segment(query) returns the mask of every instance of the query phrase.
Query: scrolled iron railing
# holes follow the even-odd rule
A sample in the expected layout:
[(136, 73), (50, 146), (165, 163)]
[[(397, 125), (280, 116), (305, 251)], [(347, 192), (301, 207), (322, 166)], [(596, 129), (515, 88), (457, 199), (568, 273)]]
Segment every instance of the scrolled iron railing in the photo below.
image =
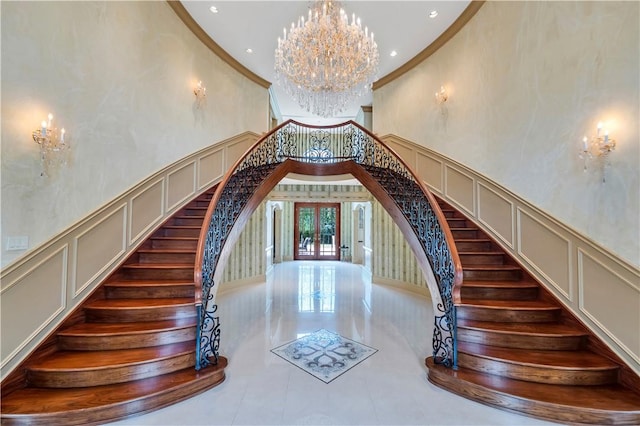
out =
[(435, 362), (451, 367), (457, 367), (456, 328), (453, 289), (462, 282), (462, 270), (452, 236), (445, 219), (433, 196), (407, 165), (387, 146), (364, 128), (351, 121), (339, 125), (322, 127), (306, 125), (289, 120), (261, 138), (226, 174), (211, 201), (200, 237), (196, 259), (196, 304), (198, 311), (198, 323), (196, 357), (196, 370), (217, 362), (220, 337), (220, 325), (216, 315), (217, 308), (214, 298), (214, 275), (226, 241), (235, 223), (258, 188), (278, 166), (286, 161), (295, 161), (320, 165), (351, 161), (361, 166), (384, 190), (395, 203), (415, 234), (428, 260), (437, 283), (437, 295), (432, 294), (436, 314), (434, 322), (433, 355)]

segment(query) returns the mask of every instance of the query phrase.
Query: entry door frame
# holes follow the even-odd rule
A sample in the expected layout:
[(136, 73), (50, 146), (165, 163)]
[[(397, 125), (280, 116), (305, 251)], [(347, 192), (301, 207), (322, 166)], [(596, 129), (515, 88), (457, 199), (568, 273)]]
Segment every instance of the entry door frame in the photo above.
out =
[[(294, 202), (294, 260), (340, 260), (340, 228), (341, 224), (340, 207), (340, 203), (304, 202)], [(336, 208), (335, 239), (335, 250), (333, 255), (322, 255), (320, 248), (321, 241), (320, 236), (320, 208)], [(310, 255), (302, 254), (299, 248), (302, 241), (300, 241), (299, 218), (299, 212), (301, 208), (315, 208), (314, 221), (313, 251)]]

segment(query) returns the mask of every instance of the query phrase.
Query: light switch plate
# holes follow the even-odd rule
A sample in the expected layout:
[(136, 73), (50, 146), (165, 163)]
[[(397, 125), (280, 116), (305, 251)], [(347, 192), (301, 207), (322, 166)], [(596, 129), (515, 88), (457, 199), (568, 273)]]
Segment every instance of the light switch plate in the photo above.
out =
[(29, 249), (28, 248), (29, 239), (28, 236), (9, 236), (7, 239), (6, 251), (16, 251)]

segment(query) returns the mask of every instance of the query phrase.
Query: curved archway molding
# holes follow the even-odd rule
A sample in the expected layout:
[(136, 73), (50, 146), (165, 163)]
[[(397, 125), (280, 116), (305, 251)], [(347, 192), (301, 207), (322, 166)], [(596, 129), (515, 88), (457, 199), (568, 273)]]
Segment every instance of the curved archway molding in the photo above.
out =
[(411, 248), (426, 279), (435, 314), (434, 345), (434, 359), (439, 363), (452, 367), (456, 365), (454, 287), (462, 282), (462, 269), (448, 225), (434, 198), (409, 167), (389, 148), (358, 124), (350, 122), (335, 126), (314, 127), (288, 121), (263, 137), (228, 171), (213, 198), (206, 215), (198, 246), (195, 277), (199, 319), (196, 369), (217, 362), (220, 333), (220, 325), (216, 316), (215, 295), (224, 270), (217, 265), (224, 265), (245, 224), (253, 212), (279, 182), (290, 173), (312, 176), (352, 175), (376, 198), (398, 226)]

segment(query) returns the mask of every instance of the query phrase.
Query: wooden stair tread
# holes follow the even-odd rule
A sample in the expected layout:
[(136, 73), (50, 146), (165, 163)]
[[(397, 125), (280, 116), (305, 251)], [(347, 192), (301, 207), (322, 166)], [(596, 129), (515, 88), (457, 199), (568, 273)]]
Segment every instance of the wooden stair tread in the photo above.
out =
[(538, 300), (501, 300), (469, 299), (465, 299), (456, 306), (479, 307), (493, 309), (529, 310), (533, 309), (540, 310), (560, 310), (559, 306)]
[(175, 263), (131, 263), (129, 264), (122, 265), (122, 268), (129, 269), (160, 269), (158, 270), (167, 269), (176, 269), (193, 268), (195, 264)]
[(584, 423), (603, 423), (624, 415), (628, 416), (626, 425), (640, 422), (640, 395), (620, 385), (577, 386), (537, 383), (511, 379), (463, 368), (455, 370), (434, 364), (431, 356), (426, 362), (429, 372), (429, 381), (451, 391), (477, 401), (488, 403), (494, 407), (513, 410), (557, 421), (576, 421), (579, 417)]
[(504, 255), (506, 254), (502, 251), (497, 251), (491, 250), (493, 251), (459, 251), (458, 254), (461, 255)]
[(99, 386), (88, 388), (67, 388), (63, 389), (29, 388), (22, 389), (2, 397), (1, 406), (2, 417), (31, 424), (45, 425), (58, 424), (84, 424), (98, 422), (104, 422), (163, 407), (185, 399), (221, 383), (224, 379), (224, 369), (227, 365), (227, 360), (221, 356), (217, 365), (208, 367), (198, 371), (193, 368), (184, 369), (163, 375), (139, 380), (132, 382)]
[(471, 280), (464, 280), (461, 287), (473, 287), (482, 288), (486, 287), (493, 288), (519, 288), (523, 289), (538, 288), (538, 286), (536, 283), (522, 280), (523, 281), (493, 281)]
[(522, 269), (516, 265), (497, 265), (499, 264), (494, 265), (490, 265), (464, 265), (462, 269), (464, 270), (483, 271), (497, 271), (495, 270), (504, 271), (518, 271)]
[(149, 308), (168, 307), (191, 305), (195, 306), (194, 298), (159, 298), (157, 299), (102, 299), (91, 302), (85, 306), (88, 308), (103, 309), (140, 308), (145, 309)]
[(196, 317), (183, 318), (185, 319), (157, 321), (122, 323), (81, 323), (70, 327), (58, 333), (59, 336), (102, 336), (107, 337), (116, 335), (133, 334), (138, 334), (191, 327), (195, 326), (197, 323)]
[(578, 351), (550, 351), (523, 349), (503, 348), (466, 342), (458, 342), (458, 348), (459, 352), (490, 359), (504, 361), (520, 365), (543, 367), (559, 369), (588, 370), (609, 370), (619, 368), (617, 364), (604, 357), (589, 351), (582, 350)]
[(196, 285), (192, 282), (181, 280), (119, 280), (106, 283), (105, 282), (105, 286), (110, 287), (156, 287), (179, 286), (183, 286), (188, 287)]
[(152, 240), (186, 240), (190, 241), (199, 239), (198, 237), (182, 236), (153, 236), (149, 238)]
[(163, 254), (182, 254), (184, 253), (189, 254), (196, 253), (196, 249), (180, 248), (141, 248), (137, 250), (137, 253), (147, 253), (154, 254), (158, 253)]
[(34, 371), (67, 371), (72, 372), (76, 371), (91, 370), (98, 368), (116, 367), (139, 364), (156, 360), (168, 358), (186, 353), (195, 352), (195, 346), (194, 342), (183, 342), (165, 345), (140, 348), (97, 351), (60, 351), (56, 352), (49, 357), (29, 366), (29, 370)]
[(200, 225), (165, 225), (160, 228), (161, 229), (200, 229), (203, 227)]
[(499, 333), (520, 334), (534, 336), (587, 336), (588, 333), (572, 326), (556, 323), (516, 323), (498, 322), (478, 321), (466, 319), (459, 319), (456, 325), (460, 328), (466, 328), (480, 330), (488, 330)]
[[(205, 215), (175, 215), (177, 216), (172, 216), (173, 219), (204, 219), (205, 217)], [(207, 209), (205, 208), (204, 208), (205, 210)]]

